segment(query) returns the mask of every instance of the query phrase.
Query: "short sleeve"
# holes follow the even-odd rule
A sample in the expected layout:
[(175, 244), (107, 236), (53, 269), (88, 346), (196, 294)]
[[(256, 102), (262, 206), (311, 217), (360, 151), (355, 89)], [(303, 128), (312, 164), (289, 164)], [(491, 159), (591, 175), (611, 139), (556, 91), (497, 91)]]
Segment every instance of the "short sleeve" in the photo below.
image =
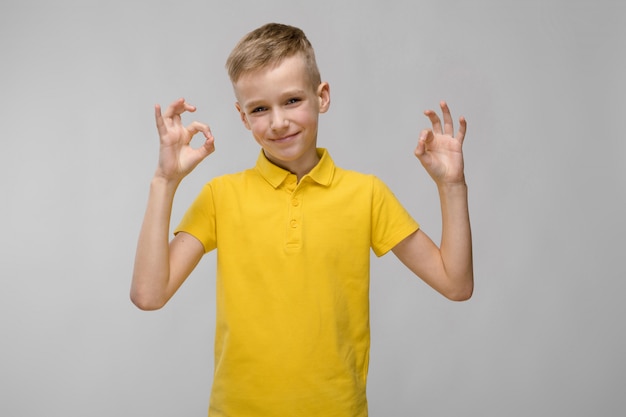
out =
[(414, 232), (419, 229), (419, 225), (402, 205), (397, 198), (387, 186), (378, 177), (373, 177), (372, 194), (372, 203), (371, 246), (375, 254), (379, 257), (385, 254), (404, 239)]
[(208, 183), (203, 188), (194, 201), (187, 210), (179, 224), (174, 231), (174, 235), (180, 232), (186, 232), (197, 238), (204, 246), (205, 253), (210, 251), (216, 248), (216, 223), (215, 208), (212, 185)]

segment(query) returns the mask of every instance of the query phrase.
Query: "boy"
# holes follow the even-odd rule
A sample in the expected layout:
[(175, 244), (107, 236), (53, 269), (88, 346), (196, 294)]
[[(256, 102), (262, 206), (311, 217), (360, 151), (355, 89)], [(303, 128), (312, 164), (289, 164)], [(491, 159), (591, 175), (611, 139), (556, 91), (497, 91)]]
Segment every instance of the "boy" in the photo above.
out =
[[(425, 111), (433, 127), (421, 132), (415, 154), (438, 186), (443, 220), (441, 247), (437, 247), (423, 232), (384, 184), (377, 178), (336, 167), (325, 149), (316, 148), (318, 116), (330, 108), (329, 84), (321, 80), (311, 45), (300, 28), (270, 23), (246, 35), (229, 55), (227, 66), (241, 120), (262, 148), (255, 168), (213, 179), (205, 186), (176, 229), (174, 238), (168, 243), (171, 206), (178, 183), (215, 149), (209, 126), (195, 121), (185, 128), (181, 123), (181, 115), (196, 108), (179, 98), (162, 113), (158, 105), (154, 108), (160, 140), (159, 164), (151, 184), (148, 205), (139, 238), (131, 294), (132, 301), (141, 309), (158, 309), (167, 302), (207, 251), (217, 249), (217, 320), (215, 342), (215, 372), (208, 416), (367, 416), (366, 383), (369, 354), (369, 250), (380, 256), (391, 250), (413, 272), (440, 293), (453, 300), (468, 300), (473, 290), (471, 241), (462, 148), (467, 122), (462, 118), (456, 136), (448, 106), (442, 102), (443, 126), (435, 111)], [(194, 150), (188, 144), (196, 133), (204, 134), (205, 144)]]

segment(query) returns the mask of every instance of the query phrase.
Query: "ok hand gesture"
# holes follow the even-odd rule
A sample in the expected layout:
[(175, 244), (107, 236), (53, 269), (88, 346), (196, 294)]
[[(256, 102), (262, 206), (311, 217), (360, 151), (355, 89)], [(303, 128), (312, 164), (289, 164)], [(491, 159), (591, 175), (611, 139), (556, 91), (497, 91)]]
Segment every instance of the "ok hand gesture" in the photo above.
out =
[[(181, 115), (186, 112), (195, 112), (196, 107), (189, 104), (182, 98), (172, 103), (162, 115), (160, 105), (155, 105), (155, 119), (160, 141), (159, 164), (155, 175), (170, 181), (179, 182), (189, 173), (205, 158), (214, 151), (214, 139), (208, 126), (195, 121), (186, 127), (182, 125)], [(205, 142), (201, 147), (194, 149), (190, 145), (193, 136), (200, 132), (204, 134)]]
[(440, 104), (443, 114), (443, 128), (440, 119), (436, 112), (432, 110), (428, 110), (423, 113), (430, 119), (433, 129), (425, 129), (421, 132), (417, 146), (414, 152), (428, 173), (439, 186), (465, 182), (462, 147), (466, 131), (467, 122), (462, 116), (459, 120), (460, 124), (458, 132), (454, 134), (453, 120), (447, 104), (443, 100)]

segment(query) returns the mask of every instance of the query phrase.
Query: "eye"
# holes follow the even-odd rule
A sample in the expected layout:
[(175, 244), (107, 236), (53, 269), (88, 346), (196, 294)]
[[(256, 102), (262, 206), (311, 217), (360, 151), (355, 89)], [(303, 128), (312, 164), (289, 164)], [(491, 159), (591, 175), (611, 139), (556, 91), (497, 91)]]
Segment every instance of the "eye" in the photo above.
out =
[(266, 110), (266, 108), (261, 106), (259, 107), (257, 107), (252, 110), (251, 113), (258, 113)]
[(287, 103), (285, 104), (295, 104), (301, 101), (301, 99), (299, 98), (290, 98), (291, 99), (287, 100)]

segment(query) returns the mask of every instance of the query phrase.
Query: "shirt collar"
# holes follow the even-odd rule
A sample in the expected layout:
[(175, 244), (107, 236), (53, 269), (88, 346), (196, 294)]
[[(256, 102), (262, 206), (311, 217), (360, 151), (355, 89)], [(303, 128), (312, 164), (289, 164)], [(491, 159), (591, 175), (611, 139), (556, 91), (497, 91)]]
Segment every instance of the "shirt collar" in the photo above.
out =
[[(309, 173), (304, 176), (301, 180), (308, 177), (319, 184), (325, 186), (330, 185), (335, 170), (335, 166), (334, 162), (325, 148), (317, 148), (317, 152), (320, 159), (318, 163)], [(256, 168), (260, 173), (274, 188), (278, 188), (286, 179), (292, 173), (275, 165), (267, 159), (262, 149), (257, 160)]]

